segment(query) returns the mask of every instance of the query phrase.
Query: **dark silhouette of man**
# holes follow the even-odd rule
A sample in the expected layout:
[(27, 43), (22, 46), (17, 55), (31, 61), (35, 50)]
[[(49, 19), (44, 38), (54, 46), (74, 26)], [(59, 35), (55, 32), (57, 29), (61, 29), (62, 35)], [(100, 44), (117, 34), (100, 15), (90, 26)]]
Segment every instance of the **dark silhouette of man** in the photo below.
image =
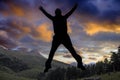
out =
[(85, 67), (83, 66), (82, 59), (76, 52), (73, 47), (69, 36), (67, 32), (67, 18), (74, 12), (77, 7), (77, 3), (71, 10), (72, 11), (70, 11), (66, 14), (63, 16), (61, 10), (57, 8), (55, 11), (55, 16), (52, 16), (43, 9), (44, 8), (40, 6), (40, 8), (39, 8), (48, 18), (52, 20), (54, 28), (54, 33), (55, 35), (53, 37), (52, 46), (50, 52), (49, 57), (45, 64), (45, 68), (44, 72), (47, 72), (51, 67), (51, 62), (53, 58), (55, 52), (59, 45), (62, 44), (68, 49), (77, 62), (78, 62), (77, 67), (83, 69), (81, 70), (85, 70)]

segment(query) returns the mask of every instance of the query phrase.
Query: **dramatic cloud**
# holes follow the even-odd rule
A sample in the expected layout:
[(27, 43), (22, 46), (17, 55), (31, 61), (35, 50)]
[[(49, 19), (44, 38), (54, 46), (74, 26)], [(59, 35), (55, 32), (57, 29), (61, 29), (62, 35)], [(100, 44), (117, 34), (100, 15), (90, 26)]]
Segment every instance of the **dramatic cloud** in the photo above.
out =
[[(24, 12), (21, 6), (16, 5), (16, 4), (10, 2), (12, 1), (8, 0), (4, 0), (6, 1), (2, 0), (0, 3), (1, 4), (0, 7), (3, 7), (0, 9), (0, 13), (1, 11), (4, 15), (8, 16), (13, 14), (19, 16), (23, 16), (24, 14)], [(8, 15), (8, 13), (9, 13), (9, 14)]]
[(18, 16), (24, 16), (25, 13), (22, 8), (16, 5), (10, 4), (9, 3), (9, 7), (13, 14), (16, 14)]
[(49, 27), (50, 25), (46, 23), (44, 23), (35, 28), (32, 32), (32, 37), (39, 40), (47, 41), (48, 42), (52, 40), (52, 32), (53, 31), (49, 30)]
[(96, 34), (100, 32), (107, 32), (119, 34), (120, 32), (120, 24), (104, 23), (100, 23), (90, 22), (88, 24), (87, 22), (85, 29), (83, 30), (85, 30), (87, 34), (92, 35)]
[[(0, 28), (1, 32), (0, 30), (1, 36), (3, 33), (2, 31), (4, 31), (4, 36), (6, 33), (7, 37), (8, 38), (9, 38), (13, 40), (13, 42), (17, 40), (18, 41), (19, 41), (24, 38), (24, 37), (29, 36), (35, 40), (32, 41), (37, 40), (41, 40), (45, 42), (47, 42), (51, 41), (52, 37), (52, 32), (49, 28), (50, 25), (46, 23), (43, 23), (38, 26), (30, 23), (22, 19), (20, 19), (12, 18), (12, 19), (10, 18), (6, 19), (1, 19), (0, 22)], [(7, 38), (1, 40), (1, 41), (5, 40), (6, 41), (8, 40), (9, 42), (9, 39), (5, 39)], [(29, 43), (32, 44), (32, 43), (33, 42)]]
[[(78, 4), (78, 7), (76, 12), (77, 12), (81, 15), (90, 15), (88, 16), (96, 15), (100, 12), (99, 11), (95, 5), (93, 4), (91, 0), (62, 0), (56, 1), (58, 0), (55, 0), (51, 1), (51, 3), (55, 3), (57, 7), (59, 7), (64, 10), (67, 11), (65, 10), (66, 8), (69, 12), (69, 8), (70, 9), (76, 4)], [(95, 0), (93, 0), (93, 1), (94, 1)], [(65, 6), (66, 6), (66, 7), (65, 8)]]
[(17, 43), (13, 41), (11, 40), (13, 39), (10, 39), (5, 31), (0, 30), (0, 45), (7, 48), (15, 48), (17, 45)]
[(18, 39), (22, 38), (23, 36), (31, 32), (31, 30), (28, 25), (28, 24), (21, 20), (14, 19), (8, 18), (9, 19), (5, 19), (1, 20), (0, 25), (0, 29), (6, 31), (7, 33), (11, 38)]

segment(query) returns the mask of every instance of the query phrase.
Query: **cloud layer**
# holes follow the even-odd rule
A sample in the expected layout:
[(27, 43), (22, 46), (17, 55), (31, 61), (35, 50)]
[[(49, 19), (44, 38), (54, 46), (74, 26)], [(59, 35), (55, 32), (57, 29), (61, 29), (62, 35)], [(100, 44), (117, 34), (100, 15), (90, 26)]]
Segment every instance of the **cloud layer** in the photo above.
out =
[(81, 39), (84, 40), (88, 40), (94, 38), (97, 38), (98, 42), (100, 39), (105, 40), (106, 40), (105, 36), (109, 36), (109, 33), (112, 34), (114, 39), (110, 39), (112, 40), (116, 39), (119, 40), (120, 36), (119, 37), (120, 31), (120, 8), (119, 4), (120, 4), (119, 0), (0, 0), (0, 30), (5, 32), (6, 35), (14, 41), (20, 41), (24, 42), (25, 37), (29, 37), (33, 42), (35, 41), (50, 42), (52, 39), (53, 32), (52, 31), (52, 26), (51, 21), (44, 16), (39, 10), (38, 8), (39, 6), (43, 6), (50, 14), (54, 15), (54, 11), (56, 8), (60, 8), (63, 12), (63, 14), (65, 14), (73, 7), (75, 3), (78, 3), (78, 8), (68, 20), (68, 32), (71, 33), (72, 37), (75, 37), (75, 39), (72, 39), (79, 42)]

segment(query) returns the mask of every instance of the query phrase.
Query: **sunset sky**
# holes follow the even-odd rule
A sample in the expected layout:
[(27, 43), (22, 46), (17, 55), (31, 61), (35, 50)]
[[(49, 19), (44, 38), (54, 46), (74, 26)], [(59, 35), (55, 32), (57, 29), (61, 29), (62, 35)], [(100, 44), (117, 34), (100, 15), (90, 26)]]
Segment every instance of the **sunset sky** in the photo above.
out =
[[(120, 44), (120, 0), (0, 0), (0, 45), (6, 48), (11, 49), (18, 49), (22, 48), (30, 50), (39, 50), (41, 54), (45, 57), (47, 57), (49, 53), (51, 46), (52, 36), (54, 35), (52, 22), (39, 10), (39, 6), (43, 6), (44, 9), (49, 13), (54, 16), (55, 14), (54, 12), (56, 8), (60, 8), (62, 11), (63, 16), (65, 14), (73, 7), (75, 3), (78, 3), (78, 7), (76, 11), (68, 18), (68, 24), (67, 22), (68, 28), (68, 32), (71, 38), (73, 45), (79, 55), (80, 54), (83, 58), (83, 62), (86, 64), (90, 63), (94, 63), (98, 61), (104, 60), (105, 58), (109, 58), (111, 54), (110, 52), (113, 51), (117, 51), (117, 48)], [(65, 46), (60, 46), (56, 52), (54, 59), (67, 63), (71, 63), (76, 61), (71, 57), (71, 56), (69, 52), (63, 47)]]

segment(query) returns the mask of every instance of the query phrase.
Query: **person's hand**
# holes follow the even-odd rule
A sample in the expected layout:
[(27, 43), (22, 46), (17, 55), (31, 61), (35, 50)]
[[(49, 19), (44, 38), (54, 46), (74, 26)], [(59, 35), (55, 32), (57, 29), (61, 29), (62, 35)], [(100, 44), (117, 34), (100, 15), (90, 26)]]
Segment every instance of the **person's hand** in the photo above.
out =
[(41, 10), (43, 10), (43, 7), (41, 6), (38, 8)]

